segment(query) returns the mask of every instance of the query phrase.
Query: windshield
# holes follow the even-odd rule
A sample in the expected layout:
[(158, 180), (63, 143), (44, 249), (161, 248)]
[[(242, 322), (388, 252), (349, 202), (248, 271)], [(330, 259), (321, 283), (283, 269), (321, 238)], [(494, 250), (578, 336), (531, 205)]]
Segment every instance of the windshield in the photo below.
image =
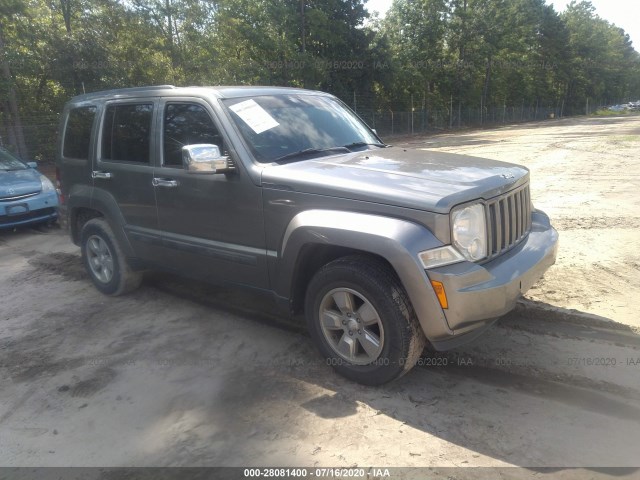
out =
[(18, 159), (5, 149), (0, 147), (0, 171), (22, 170), (28, 168), (28, 166)]
[(366, 148), (370, 145), (380, 147), (384, 146), (365, 124), (353, 113), (332, 97), (310, 95), (284, 94), (280, 95), (237, 98), (223, 100), (235, 123), (258, 161), (267, 162), (302, 159), (325, 154), (347, 152), (355, 148)]

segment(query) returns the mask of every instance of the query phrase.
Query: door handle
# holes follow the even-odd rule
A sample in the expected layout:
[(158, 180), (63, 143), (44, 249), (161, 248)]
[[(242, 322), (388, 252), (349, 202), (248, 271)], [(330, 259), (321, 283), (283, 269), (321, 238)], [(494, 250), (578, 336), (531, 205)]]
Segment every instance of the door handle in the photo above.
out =
[(112, 174), (108, 172), (100, 171), (92, 171), (92, 178), (96, 179), (110, 179), (112, 178)]
[(162, 187), (173, 188), (178, 186), (178, 182), (176, 180), (163, 178), (158, 178), (154, 177), (152, 181), (153, 186), (160, 187)]

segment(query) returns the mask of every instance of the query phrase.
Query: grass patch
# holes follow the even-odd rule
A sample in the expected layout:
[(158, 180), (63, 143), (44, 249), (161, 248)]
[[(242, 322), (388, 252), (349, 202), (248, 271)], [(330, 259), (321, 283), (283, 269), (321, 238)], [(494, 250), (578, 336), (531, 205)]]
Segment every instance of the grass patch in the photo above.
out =
[(616, 136), (610, 137), (612, 141), (617, 142), (640, 142), (640, 135), (619, 135), (621, 136)]
[(595, 112), (591, 113), (591, 116), (603, 117), (622, 116), (640, 115), (640, 111), (623, 110), (619, 111), (614, 111), (607, 109), (600, 109)]

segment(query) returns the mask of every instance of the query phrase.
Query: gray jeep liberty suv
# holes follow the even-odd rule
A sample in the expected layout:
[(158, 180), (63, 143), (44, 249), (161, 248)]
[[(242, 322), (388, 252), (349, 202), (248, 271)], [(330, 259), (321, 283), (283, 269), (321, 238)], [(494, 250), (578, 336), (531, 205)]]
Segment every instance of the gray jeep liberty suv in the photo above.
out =
[(312, 338), (327, 362), (344, 376), (365, 384), (382, 384), (403, 375), (415, 364), (427, 342), (437, 350), (445, 350), (469, 341), (514, 307), (519, 296), (533, 285), (555, 261), (558, 237), (547, 216), (531, 206), (528, 169), (517, 165), (460, 155), (405, 149), (386, 145), (359, 117), (331, 94), (300, 89), (267, 87), (189, 87), (158, 86), (91, 93), (69, 100), (62, 115), (57, 157), (62, 216), (74, 242), (81, 247), (83, 260), (94, 285), (106, 295), (119, 295), (139, 286), (143, 269), (162, 269), (212, 282), (231, 284), (269, 292), (289, 313), (305, 315)]

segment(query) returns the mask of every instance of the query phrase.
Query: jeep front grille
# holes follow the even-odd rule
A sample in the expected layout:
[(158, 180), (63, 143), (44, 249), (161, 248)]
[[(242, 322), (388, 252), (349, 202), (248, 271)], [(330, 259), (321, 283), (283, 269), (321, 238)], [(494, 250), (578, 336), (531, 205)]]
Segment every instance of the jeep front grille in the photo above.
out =
[(491, 200), (486, 203), (487, 212), (488, 259), (492, 259), (510, 249), (524, 239), (531, 229), (531, 204), (529, 186), (525, 185), (504, 195)]

